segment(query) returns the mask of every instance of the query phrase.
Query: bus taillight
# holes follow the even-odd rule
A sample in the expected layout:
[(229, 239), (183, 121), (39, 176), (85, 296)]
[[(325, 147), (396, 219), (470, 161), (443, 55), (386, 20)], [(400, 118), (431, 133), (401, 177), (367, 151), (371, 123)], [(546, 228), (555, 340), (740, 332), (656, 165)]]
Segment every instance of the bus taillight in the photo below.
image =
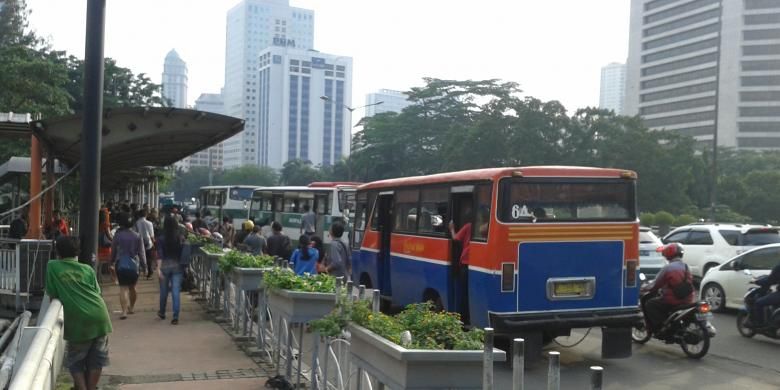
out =
[(629, 260), (626, 262), (625, 285), (627, 287), (636, 287), (637, 264), (637, 260)]
[(502, 267), (501, 290), (503, 292), (510, 292), (514, 291), (515, 287), (514, 282), (515, 282), (514, 273), (514, 263), (502, 263)]

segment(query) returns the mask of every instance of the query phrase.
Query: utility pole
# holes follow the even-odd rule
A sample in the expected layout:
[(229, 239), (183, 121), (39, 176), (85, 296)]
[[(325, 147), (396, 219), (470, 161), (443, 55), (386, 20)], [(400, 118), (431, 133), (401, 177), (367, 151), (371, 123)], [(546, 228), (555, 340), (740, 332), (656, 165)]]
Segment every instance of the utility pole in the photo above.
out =
[(84, 94), (84, 105), (83, 124), (81, 137), (80, 198), (79, 234), (81, 243), (79, 262), (90, 264), (96, 259), (98, 231), (98, 221), (101, 168), (102, 123), (104, 66), (105, 0), (88, 0), (87, 7), (85, 55)]

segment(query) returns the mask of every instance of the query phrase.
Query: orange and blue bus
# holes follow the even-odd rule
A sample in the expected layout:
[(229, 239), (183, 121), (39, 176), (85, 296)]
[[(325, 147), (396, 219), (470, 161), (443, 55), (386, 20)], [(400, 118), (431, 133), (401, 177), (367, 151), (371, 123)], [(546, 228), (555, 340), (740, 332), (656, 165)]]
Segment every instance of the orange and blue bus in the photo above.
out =
[[(525, 336), (527, 348), (541, 345), (576, 328), (602, 327), (606, 351), (614, 357), (630, 355), (630, 328), (638, 319), (638, 227), (636, 197), (636, 173), (627, 170), (560, 166), (484, 169), (378, 181), (358, 186), (352, 238), (352, 277), (355, 282), (380, 290), (385, 302), (395, 307), (429, 300), (442, 309), (460, 313), (464, 322), (473, 326), (494, 328), (497, 336)], [(471, 232), (469, 240), (454, 240), (448, 226), (452, 222), (457, 233), (468, 224)], [(468, 257), (461, 255), (467, 244)]]

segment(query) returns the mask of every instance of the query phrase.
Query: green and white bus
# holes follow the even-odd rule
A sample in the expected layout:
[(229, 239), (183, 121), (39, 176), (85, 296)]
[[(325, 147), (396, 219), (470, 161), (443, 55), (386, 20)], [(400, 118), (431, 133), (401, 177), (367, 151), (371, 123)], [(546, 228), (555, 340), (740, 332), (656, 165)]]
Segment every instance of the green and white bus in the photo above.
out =
[(229, 185), (225, 186), (206, 186), (200, 188), (198, 196), (198, 209), (202, 214), (206, 208), (214, 218), (220, 223), (224, 216), (232, 218), (234, 226), (238, 229), (241, 229), (241, 225), (246, 219), (253, 191), (259, 187), (255, 186), (239, 185)]
[(329, 230), (332, 223), (337, 220), (345, 222), (345, 232), (342, 239), (345, 243), (349, 242), (350, 223), (355, 207), (355, 193), (358, 183), (326, 182), (316, 182), (306, 186), (261, 187), (254, 190), (247, 218), (253, 218), (256, 224), (264, 225), (276, 221), (282, 223), (284, 233), (294, 241), (301, 235), (301, 228), (304, 205), (308, 205), (316, 214), (315, 234), (323, 238), (323, 242), (327, 244), (331, 242)]

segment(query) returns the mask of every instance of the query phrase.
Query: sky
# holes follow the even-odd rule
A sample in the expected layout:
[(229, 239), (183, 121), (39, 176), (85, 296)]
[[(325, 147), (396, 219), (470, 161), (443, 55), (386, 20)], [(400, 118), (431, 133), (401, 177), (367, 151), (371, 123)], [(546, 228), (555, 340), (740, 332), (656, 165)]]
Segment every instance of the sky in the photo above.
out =
[[(559, 100), (570, 110), (598, 104), (601, 67), (611, 62), (624, 62), (627, 57), (630, 1), (626, 0), (381, 0), (290, 0), (290, 5), (315, 10), (314, 48), (322, 52), (354, 57), (353, 107), (364, 104), (365, 94), (381, 88), (403, 90), (422, 85), (422, 77), (466, 80), (497, 78), (518, 83), (525, 94), (545, 100)], [(156, 82), (160, 82), (165, 54), (174, 47), (187, 64), (189, 71), (188, 102), (192, 105), (201, 92), (218, 92), (224, 83), (225, 33), (226, 12), (239, 0), (107, 0), (105, 55), (137, 73), (146, 73)], [(84, 50), (86, 0), (28, 0), (31, 27), (58, 49), (83, 58)]]

